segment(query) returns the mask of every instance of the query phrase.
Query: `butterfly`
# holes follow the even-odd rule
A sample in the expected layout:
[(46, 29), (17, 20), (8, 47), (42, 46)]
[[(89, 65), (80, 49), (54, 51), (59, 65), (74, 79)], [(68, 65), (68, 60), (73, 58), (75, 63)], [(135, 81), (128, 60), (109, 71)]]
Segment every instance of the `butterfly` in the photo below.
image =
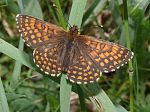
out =
[(72, 26), (69, 31), (66, 31), (62, 28), (58, 26), (51, 23), (46, 22), (31, 16), (25, 15), (17, 15), (16, 18), (17, 26), (26, 45), (33, 49), (34, 49), (33, 54), (34, 62), (38, 68), (46, 74), (54, 77), (58, 77), (63, 72), (67, 73), (66, 74), (66, 79), (70, 80), (71, 82), (79, 84), (83, 84), (92, 83), (98, 81), (103, 72), (106, 73), (114, 71), (119, 68), (125, 64), (127, 64), (128, 61), (133, 58), (133, 52), (122, 46), (114, 43), (103, 40), (97, 39), (91, 36), (84, 35), (80, 35), (78, 32), (77, 26), (73, 24), (73, 28)]

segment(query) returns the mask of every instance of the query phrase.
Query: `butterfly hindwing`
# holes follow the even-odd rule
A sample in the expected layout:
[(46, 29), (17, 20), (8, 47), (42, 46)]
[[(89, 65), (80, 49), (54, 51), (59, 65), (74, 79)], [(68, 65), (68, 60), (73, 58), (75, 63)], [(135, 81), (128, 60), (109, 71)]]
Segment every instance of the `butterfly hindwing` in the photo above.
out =
[(33, 55), (34, 59), (34, 63), (37, 64), (35, 65), (41, 69), (41, 71), (46, 72), (44, 73), (52, 76), (59, 76), (61, 73), (63, 68), (62, 64), (60, 60), (60, 56), (59, 54), (63, 48), (62, 47), (62, 46), (55, 45), (49, 44), (47, 44), (35, 49)]
[(101, 72), (105, 72), (107, 73), (112, 71), (116, 71), (114, 70), (117, 69), (121, 66), (122, 66), (128, 62), (133, 56), (133, 52), (132, 52), (126, 48), (122, 46), (118, 45), (117, 44), (102, 40), (99, 40), (89, 36), (85, 36), (83, 35), (79, 38), (79, 42), (80, 48), (82, 48), (84, 49), (84, 53), (90, 57), (99, 68)]
[(74, 53), (74, 57), (73, 55), (74, 59), (73, 57), (72, 62), (70, 62), (67, 70), (67, 74), (66, 78), (70, 80), (71, 82), (79, 84), (84, 84), (96, 82), (99, 78), (101, 74), (101, 72), (92, 61), (93, 60), (91, 60), (82, 53), (84, 52), (79, 51), (81, 50), (76, 48), (79, 46), (74, 46), (77, 47), (73, 50), (75, 50)]
[(26, 15), (17, 15), (16, 18), (17, 24), (19, 31), (25, 42), (27, 46), (34, 48), (36, 48), (37, 47), (45, 44), (48, 43), (54, 39), (57, 38), (61, 37), (65, 32), (64, 31), (62, 28), (50, 23), (48, 23), (44, 21), (38, 19), (34, 17)]

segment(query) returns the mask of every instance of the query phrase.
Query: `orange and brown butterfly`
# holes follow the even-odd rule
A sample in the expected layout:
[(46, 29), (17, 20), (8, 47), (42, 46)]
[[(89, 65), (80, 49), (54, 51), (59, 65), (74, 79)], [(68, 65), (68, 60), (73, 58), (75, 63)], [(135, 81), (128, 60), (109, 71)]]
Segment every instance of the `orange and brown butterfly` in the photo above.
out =
[(125, 64), (132, 58), (133, 58), (133, 52), (122, 46), (106, 41), (97, 39), (93, 37), (85, 35), (80, 35), (78, 32), (77, 27), (76, 25), (72, 26), (68, 32), (64, 30), (60, 27), (50, 23), (43, 21), (31, 16), (25, 15), (17, 15), (16, 18), (17, 23), (19, 31), (26, 45), (34, 49), (33, 55), (34, 61), (37, 67), (46, 74), (53, 76), (58, 76), (63, 72), (67, 73), (66, 74), (66, 78), (72, 82), (74, 83), (81, 84), (93, 83), (93, 82), (97, 81), (103, 72), (106, 73), (114, 71), (119, 68)]

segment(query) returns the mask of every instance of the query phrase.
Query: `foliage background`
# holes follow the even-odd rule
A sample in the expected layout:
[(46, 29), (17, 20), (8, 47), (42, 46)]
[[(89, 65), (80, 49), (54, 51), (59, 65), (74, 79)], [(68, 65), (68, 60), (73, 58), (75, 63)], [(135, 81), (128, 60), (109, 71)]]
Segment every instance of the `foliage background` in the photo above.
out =
[[(32, 59), (32, 50), (24, 45), (17, 30), (16, 25), (15, 17), (18, 13), (29, 14), (61, 26), (65, 25), (69, 21), (72, 25), (75, 21), (69, 17), (71, 10), (73, 10), (71, 14), (75, 16), (77, 4), (74, 2), (72, 7), (72, 0), (19, 0), (1, 0), (0, 3), (0, 71), (1, 80), (0, 78), (0, 111), (8, 112), (9, 111), (14, 112), (18, 111), (23, 112), (50, 112), (63, 111), (61, 107), (69, 109), (69, 105), (62, 105), (69, 103), (69, 97), (65, 100), (59, 100), (66, 94), (60, 91), (60, 88), (68, 86), (69, 89), (67, 95), (72, 87), (61, 79), (61, 83), (59, 83), (60, 79), (48, 77), (38, 70), (34, 65)], [(125, 112), (133, 107), (135, 112), (149, 112), (150, 108), (150, 44), (150, 11), (149, 0), (128, 0), (128, 12), (130, 41), (132, 50), (135, 55), (133, 61), (134, 74), (133, 75), (133, 95), (134, 107), (129, 106), (131, 98), (130, 97), (130, 84), (128, 72), (128, 66), (124, 66), (115, 72), (107, 74), (103, 74), (97, 85), (88, 85), (87, 87), (83, 86), (73, 85), (72, 90), (79, 94), (80, 105), (75, 99), (76, 104), (71, 101), (71, 111), (76, 110), (72, 108), (76, 105), (77, 111), (98, 111), (98, 109), (108, 110), (105, 112), (111, 112), (116, 109), (119, 112)], [(126, 45), (126, 33), (124, 27), (124, 6), (123, 1), (117, 0), (87, 0), (86, 7), (84, 12), (84, 0), (79, 8), (79, 10), (84, 13), (80, 30), (82, 34), (90, 35), (124, 45)], [(80, 24), (80, 18), (76, 18), (77, 21)], [(97, 107), (95, 109), (89, 108), (91, 106)], [(103, 28), (98, 27), (103, 24)], [(90, 99), (93, 103), (89, 103)], [(59, 10), (59, 3), (61, 8)], [(21, 66), (23, 64), (27, 66)], [(92, 94), (97, 93), (99, 94)]]

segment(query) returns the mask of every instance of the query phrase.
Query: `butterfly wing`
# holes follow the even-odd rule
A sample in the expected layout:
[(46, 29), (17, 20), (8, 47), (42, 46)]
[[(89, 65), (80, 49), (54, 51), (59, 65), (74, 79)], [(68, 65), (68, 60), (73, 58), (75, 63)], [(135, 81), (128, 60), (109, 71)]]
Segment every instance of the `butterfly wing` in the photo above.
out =
[(38, 19), (34, 17), (26, 15), (17, 15), (16, 18), (18, 28), (20, 33), (24, 40), (26, 45), (30, 47), (35, 48), (48, 43), (56, 40), (57, 39), (61, 38), (65, 32), (62, 28), (50, 23), (48, 23), (44, 21)]
[(132, 52), (126, 48), (122, 46), (118, 45), (117, 44), (102, 40), (96, 39), (93, 37), (88, 36), (84, 35), (80, 35), (78, 39), (79, 46), (84, 53), (86, 55), (96, 64), (98, 68), (101, 72), (105, 72), (106, 73), (114, 71), (119, 68), (125, 64), (132, 58), (133, 58), (133, 52)]
[(76, 45), (70, 54), (70, 57), (73, 57), (71, 58), (72, 62), (71, 60), (68, 65), (69, 65), (67, 70), (66, 77), (67, 79), (74, 83), (81, 84), (93, 83), (94, 82), (98, 80), (101, 74), (101, 72), (98, 68), (92, 61), (92, 60), (85, 56), (78, 46), (79, 45)]
[(37, 67), (38, 67), (42, 70), (40, 71), (46, 72), (44, 73), (52, 76), (59, 76), (63, 70), (63, 65), (61, 59), (62, 61), (61, 57), (62, 58), (63, 45), (62, 44), (64, 43), (61, 43), (57, 44), (47, 44), (37, 48), (36, 47), (33, 53), (34, 61)]
[(61, 74), (62, 70), (62, 63), (63, 57), (61, 56), (63, 49), (64, 41), (64, 37), (66, 34), (66, 33), (62, 28), (50, 23), (45, 22), (34, 17), (26, 15), (17, 15), (16, 18), (17, 23), (19, 31), (24, 40), (26, 45), (32, 48), (34, 48), (33, 56), (34, 60), (34, 62), (38, 68), (39, 67), (44, 73), (49, 74), (52, 76), (58, 76)]

